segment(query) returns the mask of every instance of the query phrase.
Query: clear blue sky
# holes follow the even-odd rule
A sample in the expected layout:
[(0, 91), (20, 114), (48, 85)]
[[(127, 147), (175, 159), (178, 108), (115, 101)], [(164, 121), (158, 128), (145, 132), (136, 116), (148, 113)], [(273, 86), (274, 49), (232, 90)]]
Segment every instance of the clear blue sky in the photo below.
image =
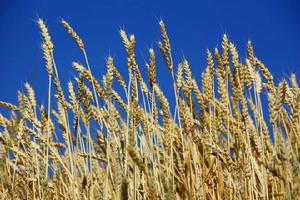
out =
[[(235, 0), (175, 1), (162, 1), (156, 0), (148, 1), (136, 0), (122, 1), (113, 0), (91, 1), (84, 0), (78, 1), (32, 1), (0, 0), (0, 100), (16, 103), (17, 99), (17, 90), (22, 90), (26, 81), (32, 84), (36, 90), (39, 103), (47, 104), (47, 76), (40, 48), (41, 37), (35, 21), (39, 15), (46, 21), (55, 46), (55, 56), (61, 79), (64, 84), (73, 77), (75, 72), (70, 65), (72, 61), (84, 61), (78, 48), (59, 23), (61, 17), (69, 22), (85, 42), (93, 71), (99, 79), (105, 71), (105, 57), (110, 54), (115, 57), (117, 66), (122, 72), (127, 74), (125, 51), (118, 34), (118, 30), (122, 27), (130, 33), (135, 34), (137, 42), (136, 53), (141, 70), (145, 72), (144, 59), (148, 59), (148, 48), (153, 46), (157, 50), (156, 43), (160, 37), (159, 33), (158, 20), (162, 18), (165, 22), (172, 46), (175, 63), (183, 58), (183, 54), (189, 61), (195, 77), (200, 81), (200, 75), (205, 66), (205, 52), (206, 48), (213, 50), (216, 46), (220, 47), (222, 35), (226, 33), (237, 46), (243, 59), (246, 52), (246, 44), (248, 39), (253, 41), (255, 53), (269, 68), (277, 81), (282, 78), (286, 78), (292, 72), (296, 72), (299, 76), (300, 58), (300, 2), (295, 0), (269, 1), (258, 0), (254, 1)], [(159, 83), (168, 94), (170, 80), (166, 79), (168, 75), (165, 65), (160, 65), (158, 74)]]

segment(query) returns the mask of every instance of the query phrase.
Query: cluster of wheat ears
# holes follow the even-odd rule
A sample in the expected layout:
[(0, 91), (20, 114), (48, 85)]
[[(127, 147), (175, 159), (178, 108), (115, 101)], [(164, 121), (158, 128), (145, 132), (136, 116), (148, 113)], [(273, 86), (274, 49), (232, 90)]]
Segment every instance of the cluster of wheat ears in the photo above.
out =
[[(0, 105), (12, 111), (9, 117), (0, 114), (0, 199), (145, 199), (286, 199), (300, 199), (299, 153), (300, 145), (300, 131), (299, 114), (300, 89), (293, 73), (288, 81), (284, 80), (276, 85), (268, 69), (253, 53), (251, 42), (247, 44), (247, 57), (243, 63), (238, 55), (235, 45), (230, 42), (225, 34), (222, 39), (221, 52), (215, 49), (213, 54), (207, 49), (207, 67), (201, 75), (202, 88), (199, 88), (191, 72), (188, 61), (184, 59), (174, 67), (169, 39), (163, 21), (159, 22), (162, 40), (158, 45), (162, 57), (173, 81), (169, 87), (174, 94), (173, 109), (156, 81), (156, 56), (153, 49), (149, 49), (149, 59), (142, 71), (147, 71), (147, 81), (143, 76), (135, 58), (135, 39), (133, 35), (128, 36), (123, 29), (119, 32), (127, 53), (129, 81), (125, 82), (110, 56), (106, 60), (107, 71), (100, 81), (92, 74), (83, 42), (69, 24), (62, 19), (62, 24), (78, 45), (85, 57), (85, 65), (73, 61), (72, 65), (79, 75), (67, 84), (68, 95), (62, 88), (54, 58), (54, 46), (43, 19), (38, 19), (37, 23), (41, 31), (43, 41), (41, 46), (49, 79), (48, 98), (48, 106), (40, 106), (36, 103), (35, 94), (30, 84), (25, 83), (26, 93), (18, 92), (18, 105), (0, 101)], [(264, 105), (260, 102), (263, 95), (269, 100)], [(268, 112), (263, 112), (263, 106), (268, 106)]]

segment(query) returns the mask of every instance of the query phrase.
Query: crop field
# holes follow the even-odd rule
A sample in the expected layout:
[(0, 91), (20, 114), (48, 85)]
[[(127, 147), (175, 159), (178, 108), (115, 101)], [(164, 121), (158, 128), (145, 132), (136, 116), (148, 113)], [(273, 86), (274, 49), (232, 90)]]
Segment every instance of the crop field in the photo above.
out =
[[(41, 45), (48, 84), (48, 98), (45, 106), (39, 103), (39, 97), (35, 95), (34, 88), (28, 83), (24, 83), (24, 90), (16, 92), (17, 105), (0, 100), (1, 109), (9, 110), (9, 115), (0, 112), (0, 199), (43, 199), (166, 200), (181, 199), (186, 200), (217, 199), (228, 200), (243, 199), (272, 200), (291, 200), (300, 199), (300, 120), (300, 90), (294, 73), (289, 78), (276, 82), (268, 68), (261, 59), (256, 57), (251, 42), (245, 43), (246, 58), (241, 58), (235, 46), (226, 35), (220, 38), (221, 44), (219, 49), (207, 50), (206, 56), (207, 60), (205, 69), (201, 75), (194, 75), (187, 59), (176, 62), (172, 55), (172, 48), (164, 22), (159, 20), (160, 40), (157, 44), (157, 52), (150, 48), (146, 63), (138, 63), (135, 52), (136, 36), (127, 34), (123, 28), (118, 32), (127, 54), (128, 75), (120, 73), (112, 56), (106, 57), (106, 72), (100, 76), (93, 75), (84, 43), (67, 21), (61, 20), (62, 25), (77, 44), (83, 55), (84, 63), (73, 62), (74, 77), (65, 86), (60, 82), (59, 69), (55, 61), (55, 45), (43, 20), (39, 18), (36, 23), (40, 30), (42, 41)], [(173, 97), (169, 99), (161, 87), (156, 72), (158, 68), (167, 68), (169, 73), (163, 75), (172, 78), (172, 84), (167, 86)], [(157, 62), (158, 56), (164, 60), (163, 66)]]

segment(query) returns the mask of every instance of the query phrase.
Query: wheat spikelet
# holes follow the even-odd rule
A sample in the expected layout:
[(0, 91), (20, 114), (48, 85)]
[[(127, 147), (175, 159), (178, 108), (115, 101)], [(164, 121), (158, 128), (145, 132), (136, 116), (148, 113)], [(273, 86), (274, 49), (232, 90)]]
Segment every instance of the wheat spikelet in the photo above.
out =
[(54, 85), (55, 85), (57, 90), (57, 94), (55, 96), (58, 100), (64, 107), (66, 109), (68, 107), (70, 107), (65, 98), (65, 96), (59, 80), (58, 77), (55, 77), (54, 81)]
[(247, 59), (246, 58), (245, 64), (243, 69), (243, 73), (244, 77), (243, 76), (245, 86), (250, 90), (252, 86), (252, 82), (254, 78), (254, 73), (255, 75), (254, 69), (251, 65), (249, 60)]
[(45, 109), (43, 105), (41, 105), (40, 109), (41, 121), (42, 127), (46, 127), (47, 121), (48, 121), (47, 116)]
[(225, 72), (222, 66), (220, 68), (219, 65), (216, 71), (217, 83), (218, 89), (218, 93), (220, 97), (220, 100), (224, 106), (224, 107), (228, 105), (228, 101), (227, 90), (225, 83), (225, 81), (224, 76)]
[(104, 97), (104, 92), (97, 80), (96, 80), (90, 72), (90, 71), (83, 67), (83, 66), (76, 62), (73, 62), (72, 65), (77, 71), (91, 83), (93, 84), (99, 96), (102, 98)]
[(40, 18), (38, 18), (37, 23), (39, 27), (41, 30), (41, 34), (44, 40), (44, 42), (47, 48), (50, 52), (52, 52), (54, 47), (49, 34), (48, 29), (45, 24), (43, 20)]
[(119, 33), (121, 37), (122, 41), (126, 48), (126, 49), (130, 49), (131, 45), (131, 42), (130, 42), (126, 33), (125, 30), (121, 29), (120, 29)]
[(105, 83), (104, 88), (107, 94), (110, 93), (112, 86), (114, 75), (113, 68), (114, 68), (113, 66), (112, 59), (108, 58), (106, 59), (107, 71), (107, 72), (105, 76)]
[(119, 83), (125, 91), (126, 89), (126, 84), (122, 76), (117, 69), (114, 64), (113, 58), (110, 55), (107, 59), (107, 64), (111, 69), (113, 71), (114, 77), (115, 75)]
[(192, 86), (192, 73), (190, 69), (188, 61), (185, 59), (184, 59), (182, 63), (183, 68), (185, 76), (186, 81), (189, 88), (193, 87)]
[(213, 53), (215, 53), (215, 57), (217, 61), (217, 71), (218, 69), (221, 76), (222, 74), (222, 77), (225, 81), (226, 77), (226, 76), (224, 68), (222, 59), (217, 48), (215, 48), (215, 52)]
[(187, 81), (183, 81), (182, 89), (183, 93), (184, 96), (187, 102), (189, 107), (192, 107), (192, 97), (191, 90), (192, 84), (190, 80), (190, 85)]
[(30, 85), (30, 84), (26, 82), (25, 85), (26, 91), (27, 89), (28, 96), (32, 106), (35, 108), (37, 104), (36, 103), (35, 93), (33, 89)]
[(78, 45), (83, 52), (84, 50), (84, 44), (80, 38), (70, 25), (66, 21), (62, 19), (61, 22), (62, 23), (64, 27), (72, 37)]
[(176, 85), (179, 90), (181, 87), (182, 87), (184, 79), (183, 78), (183, 65), (184, 64), (180, 63), (179, 62), (176, 76)]
[(136, 99), (138, 95), (138, 87), (136, 79), (136, 76), (134, 74), (130, 74), (131, 90), (131, 95), (133, 99)]
[(194, 135), (195, 133), (193, 127), (194, 123), (193, 122), (193, 117), (190, 110), (188, 106), (186, 106), (183, 100), (179, 99), (179, 112), (181, 117), (183, 128), (183, 133), (187, 135), (191, 134)]
[(163, 92), (162, 92), (157, 84), (155, 84), (153, 88), (157, 95), (160, 105), (160, 106), (162, 110), (162, 114), (164, 122), (164, 124), (168, 124), (169, 114), (168, 109), (169, 111), (169, 104), (166, 98), (163, 94)]
[(159, 23), (161, 34), (161, 35), (163, 39), (164, 47), (169, 54), (171, 50), (171, 47), (168, 36), (166, 30), (164, 23), (161, 19), (159, 22)]
[(53, 74), (53, 63), (52, 59), (51, 52), (45, 43), (44, 42), (41, 46), (41, 47), (43, 51), (43, 56), (46, 62), (46, 69), (48, 73), (49, 76), (52, 76)]
[(134, 73), (139, 84), (140, 84), (141, 88), (144, 93), (148, 93), (148, 88), (143, 79), (140, 71), (138, 65), (134, 65), (133, 68)]
[(130, 70), (132, 66), (136, 65), (135, 60), (134, 47), (135, 43), (135, 39), (133, 35), (132, 35), (128, 38), (127, 34), (126, 34), (125, 30), (121, 29), (120, 32), (119, 32), (123, 43), (126, 49), (128, 57), (128, 67)]
[(207, 67), (205, 71), (205, 72), (202, 73), (202, 88), (204, 96), (208, 99), (213, 99), (213, 81), (211, 75), (210, 69)]
[(234, 81), (233, 90), (233, 94), (235, 98), (235, 101), (237, 101), (240, 94), (241, 92), (242, 94), (242, 89), (240, 77), (241, 68), (240, 67), (238, 54), (235, 46), (233, 45), (235, 44), (230, 43), (229, 48), (230, 52), (232, 56), (233, 70), (233, 77)]
[(49, 34), (48, 29), (45, 24), (43, 20), (39, 18), (37, 21), (37, 23), (39, 27), (41, 30), (41, 34), (43, 38), (44, 42), (42, 44), (42, 48), (44, 57), (46, 61), (46, 68), (49, 75), (50, 77), (53, 73), (53, 66), (52, 55), (51, 55), (53, 51), (54, 47), (53, 42), (52, 44), (51, 38)]
[(269, 109), (270, 121), (272, 124), (276, 124), (276, 122), (278, 118), (278, 113), (280, 108), (276, 103), (276, 98), (273, 94), (269, 93), (268, 94), (268, 99)]
[(203, 96), (200, 91), (198, 87), (197, 83), (194, 79), (192, 82), (193, 84), (193, 88), (197, 101), (199, 105), (202, 105), (203, 103)]
[(74, 108), (76, 107), (77, 103), (77, 99), (74, 89), (73, 83), (70, 81), (68, 83), (68, 87), (69, 97), (70, 101)]
[(112, 96), (116, 101), (122, 108), (125, 112), (127, 109), (127, 104), (126, 104), (115, 90), (112, 90)]
[(18, 107), (12, 104), (6, 102), (0, 101), (0, 106), (2, 106), (11, 110), (17, 111), (18, 109)]
[(27, 115), (28, 114), (27, 112), (25, 100), (25, 95), (19, 91), (17, 92), (18, 94), (18, 105), (19, 103), (18, 107), (20, 112), (23, 117)]
[(7, 125), (6, 124), (10, 121), (8, 120), (1, 114), (0, 115), (0, 126), (3, 126), (1, 127), (6, 128)]
[(299, 116), (299, 105), (298, 103), (300, 99), (300, 93), (297, 93), (297, 95), (295, 95), (294, 100), (295, 98), (294, 104), (290, 107), (292, 107), (291, 113), (290, 117), (291, 115), (291, 120), (293, 125), (294, 123), (294, 128), (297, 127)]
[(247, 56), (252, 66), (255, 66), (256, 65), (256, 61), (253, 51), (252, 42), (250, 41), (248, 41), (247, 46)]
[(274, 86), (273, 77), (267, 68), (260, 60), (256, 60), (257, 65), (261, 71), (263, 75), (267, 82), (267, 89), (271, 91), (272, 92), (274, 92)]
[(222, 62), (224, 66), (228, 66), (229, 64), (228, 49), (229, 51), (229, 42), (226, 34), (223, 35), (222, 44), (222, 50), (223, 48), (222, 57)]
[(207, 58), (206, 56), (207, 60), (207, 69), (208, 67), (211, 74), (212, 78), (214, 74), (214, 65), (212, 56), (211, 52), (207, 49), (206, 54), (207, 52)]
[(164, 47), (162, 43), (160, 42), (158, 42), (158, 46), (160, 50), (164, 60), (170, 72), (172, 73), (173, 67), (170, 59), (167, 52)]
[(156, 66), (155, 66), (156, 64), (154, 51), (152, 48), (150, 49), (149, 50), (150, 59), (149, 64), (146, 64), (148, 76), (149, 82), (151, 87), (153, 87), (153, 86), (156, 82)]
[(287, 95), (289, 88), (289, 87), (286, 81), (284, 79), (283, 81), (279, 83), (278, 87), (277, 91), (278, 89), (279, 99), (280, 97), (279, 101), (282, 103), (286, 103), (288, 101), (287, 97), (288, 99), (288, 93)]

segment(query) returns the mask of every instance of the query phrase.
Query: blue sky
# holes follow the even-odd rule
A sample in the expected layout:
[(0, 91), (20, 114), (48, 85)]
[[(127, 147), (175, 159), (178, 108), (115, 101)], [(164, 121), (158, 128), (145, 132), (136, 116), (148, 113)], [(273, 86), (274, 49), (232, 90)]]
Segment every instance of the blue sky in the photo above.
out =
[[(47, 76), (40, 48), (41, 39), (38, 28), (35, 22), (38, 16), (43, 18), (47, 24), (55, 46), (55, 56), (61, 80), (65, 84), (74, 77), (75, 72), (70, 65), (72, 61), (84, 61), (79, 49), (63, 28), (59, 22), (62, 17), (71, 24), (84, 41), (90, 61), (92, 70), (99, 79), (105, 71), (105, 56), (112, 55), (116, 60), (116, 65), (122, 73), (127, 75), (126, 55), (118, 33), (119, 28), (124, 28), (128, 32), (134, 34), (137, 40), (136, 53), (141, 70), (145, 72), (144, 60), (148, 58), (148, 47), (154, 47), (158, 55), (157, 42), (160, 38), (158, 20), (162, 18), (165, 22), (172, 46), (175, 63), (185, 57), (190, 63), (195, 78), (200, 82), (200, 77), (205, 65), (205, 52), (208, 47), (212, 52), (215, 47), (220, 47), (222, 36), (225, 32), (233, 43), (235, 43), (242, 58), (245, 56), (247, 40), (252, 40), (255, 54), (261, 59), (274, 75), (276, 81), (286, 77), (293, 71), (299, 76), (300, 56), (300, 3), (295, 0), (270, 1), (218, 0), (192, 1), (161, 1), (155, 0), (149, 1), (135, 0), (123, 1), (119, 0), (89, 1), (60, 1), (56, 0), (48, 1), (29, 1), (1, 0), (0, 8), (0, 100), (17, 103), (17, 90), (23, 90), (26, 81), (32, 84), (36, 91), (39, 103), (47, 104)], [(166, 66), (160, 65), (158, 69), (158, 80), (164, 91), (171, 97), (169, 81)], [(157, 55), (160, 64), (161, 58)]]

